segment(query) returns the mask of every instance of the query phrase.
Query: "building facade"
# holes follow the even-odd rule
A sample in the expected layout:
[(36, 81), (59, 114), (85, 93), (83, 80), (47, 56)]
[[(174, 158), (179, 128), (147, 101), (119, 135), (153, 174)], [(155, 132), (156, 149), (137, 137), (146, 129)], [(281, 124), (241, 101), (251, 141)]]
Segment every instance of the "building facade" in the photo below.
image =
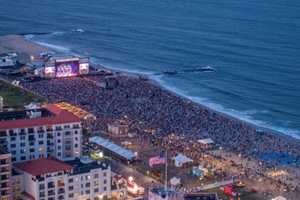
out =
[(0, 200), (12, 200), (11, 180), (11, 167), (12, 169), (11, 160), (11, 154), (10, 154), (4, 150), (0, 149)]
[(82, 130), (80, 118), (69, 112), (61, 109), (54, 104), (49, 104), (44, 107), (39, 109), (13, 112), (4, 112), (0, 114), (0, 145), (11, 153), (12, 158), (12, 162), (20, 162), (39, 158), (52, 156), (62, 160), (71, 160), (81, 156), (81, 150)]
[(24, 196), (23, 199), (56, 200), (88, 200), (86, 199), (94, 200), (107, 199), (111, 197), (111, 170), (109, 162), (105, 160), (96, 162), (89, 159), (77, 159), (70, 161), (62, 161), (52, 158), (40, 158), (38, 159), (15, 164), (15, 168), (19, 173), (23, 174), (23, 184), (22, 188)]

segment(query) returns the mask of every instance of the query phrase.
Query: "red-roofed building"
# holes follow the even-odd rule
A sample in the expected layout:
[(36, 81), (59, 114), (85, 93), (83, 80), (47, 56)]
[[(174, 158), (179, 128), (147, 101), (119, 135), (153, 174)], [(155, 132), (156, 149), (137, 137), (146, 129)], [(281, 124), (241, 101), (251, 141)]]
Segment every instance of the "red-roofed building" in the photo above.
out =
[(63, 161), (53, 158), (41, 158), (14, 164), (14, 170), (21, 174), (22, 178), (21, 190), (22, 192), (22, 199), (31, 200), (64, 200), (87, 199), (102, 199), (106, 197), (111, 198), (111, 168), (108, 160), (96, 161), (90, 159), (86, 157), (80, 159), (76, 159), (69, 161)]
[(36, 109), (0, 113), (0, 145), (9, 151), (12, 156), (12, 162), (17, 162), (52, 156), (62, 160), (71, 160), (81, 155), (81, 144), (82, 130), (80, 118), (68, 111), (60, 108), (54, 104), (47, 104), (40, 108)]
[(73, 169), (72, 166), (69, 165), (64, 162), (54, 158), (39, 158), (39, 159), (27, 161), (22, 163), (18, 163), (14, 165), (16, 168), (22, 171), (30, 174), (33, 176), (40, 176), (46, 174), (57, 172), (69, 172)]

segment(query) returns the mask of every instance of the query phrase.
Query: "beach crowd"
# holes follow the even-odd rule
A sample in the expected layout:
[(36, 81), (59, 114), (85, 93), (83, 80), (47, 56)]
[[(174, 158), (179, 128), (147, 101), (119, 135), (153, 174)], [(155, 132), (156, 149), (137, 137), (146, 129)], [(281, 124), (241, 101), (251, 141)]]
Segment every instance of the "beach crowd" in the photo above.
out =
[[(231, 117), (218, 113), (184, 98), (182, 98), (171, 92), (164, 89), (148, 80), (136, 76), (118, 75), (118, 85), (111, 89), (107, 89), (100, 87), (100, 83), (105, 80), (104, 76), (81, 77), (77, 77), (36, 81), (32, 82), (23, 82), (22, 86), (43, 96), (50, 102), (55, 102), (66, 101), (79, 106), (96, 115), (98, 120), (94, 125), (93, 130), (105, 130), (109, 122), (126, 117), (129, 121), (130, 132), (140, 133), (147, 129), (155, 130), (150, 136), (159, 140), (171, 134), (175, 134), (182, 139), (176, 142), (176, 148), (182, 148), (186, 145), (190, 146), (190, 142), (196, 141), (199, 139), (210, 138), (217, 144), (223, 148), (240, 154), (248, 158), (248, 156), (257, 158), (275, 152), (277, 156), (283, 153), (290, 155), (292, 159), (286, 161), (291, 163), (299, 161), (297, 159), (300, 154), (299, 144), (293, 142), (285, 137), (267, 132), (258, 131), (255, 127)], [(269, 163), (276, 164), (276, 159), (268, 159)]]
[[(254, 160), (257, 164), (253, 167), (251, 172), (245, 167), (239, 168), (247, 177), (251, 173), (254, 176), (263, 177), (265, 168), (274, 168), (280, 163), (280, 154), (292, 156), (286, 162), (286, 164), (296, 165), (299, 161), (300, 151), (299, 144), (284, 136), (274, 134), (270, 132), (258, 130), (253, 126), (241, 121), (214, 111), (179, 96), (142, 77), (136, 76), (131, 76), (119, 74), (117, 77), (117, 85), (109, 89), (105, 88), (103, 83), (106, 79), (104, 75), (43, 80), (28, 82), (22, 82), (22, 87), (32, 91), (44, 97), (51, 103), (65, 101), (77, 105), (86, 110), (92, 113), (97, 117), (96, 121), (89, 125), (90, 132), (107, 131), (107, 124), (122, 119), (127, 121), (129, 125), (129, 131), (136, 134), (141, 142), (144, 138), (155, 146), (167, 147), (172, 154), (181, 152), (189, 156), (195, 160), (203, 159), (204, 151), (197, 143), (197, 139), (202, 139), (211, 138), (220, 149), (235, 153), (244, 159), (249, 160)], [(258, 161), (264, 156), (273, 153), (278, 156), (272, 157), (265, 162)], [(226, 156), (219, 156), (220, 160), (225, 160)]]

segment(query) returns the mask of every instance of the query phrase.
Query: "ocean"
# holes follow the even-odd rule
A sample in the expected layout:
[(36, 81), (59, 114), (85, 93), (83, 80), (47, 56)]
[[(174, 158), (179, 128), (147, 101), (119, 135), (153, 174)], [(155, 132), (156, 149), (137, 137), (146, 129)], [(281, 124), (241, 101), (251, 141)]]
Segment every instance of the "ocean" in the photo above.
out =
[[(90, 56), (93, 62), (109, 67), (126, 71), (145, 74), (159, 82), (162, 86), (218, 111), (226, 113), (257, 125), (273, 129), (300, 138), (300, 1), (296, 0), (254, 0), (250, 1), (230, 0), (225, 1), (209, 0), (154, 0), (150, 1), (142, 0), (91, 0), (87, 1), (77, 0), (68, 1), (56, 0), (35, 1), (31, 0), (0, 0), (0, 35), (13, 34), (24, 34), (29, 39), (40, 43), (66, 54), (76, 54)], [(197, 69), (209, 66), (215, 71), (202, 71)], [(170, 71), (177, 73), (163, 73)]]

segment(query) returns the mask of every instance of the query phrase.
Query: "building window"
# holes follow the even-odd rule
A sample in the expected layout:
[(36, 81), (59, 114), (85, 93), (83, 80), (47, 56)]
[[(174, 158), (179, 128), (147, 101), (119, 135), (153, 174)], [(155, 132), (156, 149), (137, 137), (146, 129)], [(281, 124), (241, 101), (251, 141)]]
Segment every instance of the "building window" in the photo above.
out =
[(65, 136), (70, 136), (71, 134), (71, 132), (70, 131), (66, 131), (65, 134)]
[(73, 186), (69, 186), (69, 191), (71, 191), (75, 188)]
[(10, 144), (11, 148), (16, 148), (16, 144), (11, 144), (11, 146)]
[(103, 184), (107, 184), (107, 179), (104, 179), (103, 182)]
[(65, 125), (64, 127), (65, 129), (70, 128), (70, 125)]
[(97, 179), (99, 178), (99, 174), (94, 174), (94, 178)]
[[(21, 147), (25, 147), (27, 145), (23, 142), (21, 143), (20, 144)], [(21, 150), (23, 150), (22, 148)]]
[(105, 172), (103, 172), (103, 176), (106, 177), (107, 175), (107, 173)]
[(95, 193), (98, 193), (99, 191), (98, 187), (97, 189), (96, 187), (94, 190)]
[(40, 184), (39, 186), (39, 190), (41, 190), (45, 189), (45, 185), (44, 184)]
[(70, 197), (68, 198), (73, 198), (74, 196), (73, 192), (72, 194), (71, 192), (68, 196)]
[(85, 186), (86, 187), (90, 187), (90, 183), (86, 183)]
[(30, 141), (35, 140), (35, 139), (34, 135), (29, 135), (28, 138)]
[(73, 178), (70, 178), (68, 182), (71, 183), (73, 183), (74, 179), (73, 181)]
[(34, 133), (34, 129), (33, 128), (29, 128), (27, 129), (28, 133)]
[[(48, 188), (54, 188), (55, 186), (54, 182), (48, 182)], [(50, 190), (50, 192), (51, 192), (51, 191)]]
[(21, 156), (21, 160), (26, 160), (26, 156)]
[(107, 191), (107, 187), (103, 187), (103, 191)]

